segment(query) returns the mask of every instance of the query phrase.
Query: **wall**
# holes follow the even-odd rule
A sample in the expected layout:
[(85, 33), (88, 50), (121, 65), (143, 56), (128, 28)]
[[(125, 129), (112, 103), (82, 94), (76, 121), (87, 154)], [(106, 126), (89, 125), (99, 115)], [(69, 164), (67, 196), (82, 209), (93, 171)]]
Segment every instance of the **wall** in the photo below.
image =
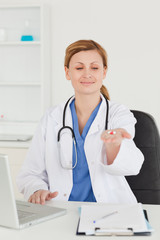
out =
[[(108, 87), (112, 100), (126, 105), (130, 108), (145, 111), (153, 115), (160, 129), (160, 110), (159, 106), (160, 98), (160, 66), (160, 62), (159, 58), (160, 54), (160, 13), (159, 15), (160, 4), (160, 0), (83, 0), (45, 0), (41, 1), (51, 6), (52, 46), (51, 50), (52, 58), (52, 91), (53, 95), (52, 102), (53, 105), (67, 99), (73, 92), (70, 82), (65, 79), (63, 67), (63, 63), (65, 48), (74, 41), (80, 39), (93, 39), (101, 44), (107, 50), (109, 62), (108, 74), (104, 83)], [(35, 3), (40, 1), (31, 1), (21, 0), (17, 1), (11, 0), (0, 0), (1, 4), (27, 3)]]
[(109, 90), (112, 99), (128, 106), (132, 109), (138, 109), (148, 112), (154, 116), (160, 129), (160, 109), (159, 105), (160, 101), (160, 68), (159, 66), (160, 62), (159, 58), (160, 54), (160, 33), (159, 29), (160, 17), (159, 11), (160, 7), (160, 2), (155, 0), (136, 0), (132, 1), (128, 0), (96, 0), (87, 0), (74, 1), (61, 1), (53, 6), (52, 24), (53, 28), (52, 52), (53, 60), (53, 102), (58, 103), (61, 99), (65, 99), (72, 94), (70, 83), (64, 80), (63, 65), (64, 52), (67, 45), (75, 40), (84, 38), (89, 39), (94, 39), (103, 45), (107, 51), (109, 60), (109, 68), (105, 83)]

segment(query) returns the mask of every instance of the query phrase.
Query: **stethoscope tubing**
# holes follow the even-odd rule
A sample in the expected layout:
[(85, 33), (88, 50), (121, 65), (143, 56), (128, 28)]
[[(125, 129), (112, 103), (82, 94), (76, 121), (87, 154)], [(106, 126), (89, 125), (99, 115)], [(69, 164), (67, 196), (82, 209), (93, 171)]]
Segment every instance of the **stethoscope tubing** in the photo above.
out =
[[(74, 169), (76, 167), (78, 159), (77, 161), (77, 153), (76, 142), (75, 135), (73, 130), (70, 126), (66, 126), (65, 123), (66, 110), (69, 103), (69, 102), (73, 96), (71, 96), (67, 101), (64, 107), (63, 113), (62, 126), (59, 130), (57, 136), (57, 140), (59, 144), (60, 142), (60, 138), (61, 132), (65, 129), (69, 129), (71, 131), (72, 135), (72, 137), (75, 149), (76, 160), (74, 166), (72, 168), (68, 167), (63, 167), (62, 162), (61, 164), (63, 168), (70, 169)], [(108, 123), (109, 109), (109, 105), (108, 100), (104, 95), (104, 99), (105, 97), (107, 107), (106, 112), (105, 130), (109, 129), (108, 128)]]

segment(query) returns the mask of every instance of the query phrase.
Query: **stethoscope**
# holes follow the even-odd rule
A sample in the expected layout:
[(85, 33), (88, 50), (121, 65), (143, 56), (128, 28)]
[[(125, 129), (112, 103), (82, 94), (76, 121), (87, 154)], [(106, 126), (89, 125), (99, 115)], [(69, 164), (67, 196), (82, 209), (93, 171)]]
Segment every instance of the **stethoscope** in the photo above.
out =
[[(72, 166), (72, 162), (71, 160), (69, 165), (65, 165), (61, 162), (63, 162), (61, 158), (61, 153), (60, 156), (60, 160), (62, 168), (64, 168), (70, 170), (74, 169), (76, 167), (77, 163), (77, 153), (76, 142), (75, 135), (73, 130), (70, 126), (66, 126), (65, 123), (66, 110), (69, 102), (73, 96), (69, 98), (66, 103), (64, 107), (63, 114), (63, 119), (62, 126), (59, 130), (57, 136), (57, 140), (59, 144), (60, 142), (60, 135), (61, 137), (63, 133), (61, 132), (67, 129), (68, 130), (71, 132), (73, 142), (75, 150), (75, 155), (76, 157), (74, 166)], [(106, 131), (108, 128), (108, 122), (109, 108), (109, 104), (107, 98), (103, 95), (106, 101), (106, 108), (107, 106), (106, 112), (105, 129)]]

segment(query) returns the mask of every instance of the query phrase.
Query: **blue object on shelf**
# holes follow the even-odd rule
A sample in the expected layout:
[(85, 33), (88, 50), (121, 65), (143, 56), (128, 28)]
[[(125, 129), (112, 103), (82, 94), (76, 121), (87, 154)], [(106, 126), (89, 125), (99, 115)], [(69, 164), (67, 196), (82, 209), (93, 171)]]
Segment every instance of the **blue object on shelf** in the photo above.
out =
[(22, 35), (21, 40), (22, 41), (33, 41), (34, 40), (32, 35)]

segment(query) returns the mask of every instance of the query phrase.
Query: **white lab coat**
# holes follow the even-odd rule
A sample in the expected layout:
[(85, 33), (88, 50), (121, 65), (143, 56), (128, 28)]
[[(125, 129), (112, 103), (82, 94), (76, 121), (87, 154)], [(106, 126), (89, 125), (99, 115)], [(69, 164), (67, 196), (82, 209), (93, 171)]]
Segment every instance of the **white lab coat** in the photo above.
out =
[[(106, 154), (103, 141), (99, 138), (104, 130), (106, 115), (106, 102), (102, 95), (102, 102), (96, 117), (90, 128), (85, 140), (84, 148), (89, 169), (93, 191), (97, 202), (116, 203), (133, 203), (137, 201), (129, 186), (124, 176), (138, 174), (141, 168), (144, 158), (132, 139), (123, 139), (119, 152), (112, 165), (107, 165)], [(36, 191), (40, 189), (48, 189), (53, 192), (58, 191), (58, 196), (52, 200), (55, 200), (67, 201), (71, 192), (73, 184), (72, 170), (69, 170), (62, 168), (60, 160), (57, 142), (57, 135), (59, 130), (62, 126), (62, 119), (65, 102), (47, 111), (40, 123), (33, 138), (30, 148), (22, 168), (17, 179), (18, 190), (23, 193), (26, 200)], [(136, 121), (132, 113), (124, 106), (109, 101), (109, 116), (108, 129), (123, 128), (127, 130), (133, 137), (135, 132), (134, 127)], [(68, 157), (68, 159), (72, 159), (72, 139), (68, 134), (64, 134), (65, 137), (62, 137), (61, 145), (61, 149)], [(72, 118), (69, 104), (66, 111), (65, 125), (72, 127)]]

